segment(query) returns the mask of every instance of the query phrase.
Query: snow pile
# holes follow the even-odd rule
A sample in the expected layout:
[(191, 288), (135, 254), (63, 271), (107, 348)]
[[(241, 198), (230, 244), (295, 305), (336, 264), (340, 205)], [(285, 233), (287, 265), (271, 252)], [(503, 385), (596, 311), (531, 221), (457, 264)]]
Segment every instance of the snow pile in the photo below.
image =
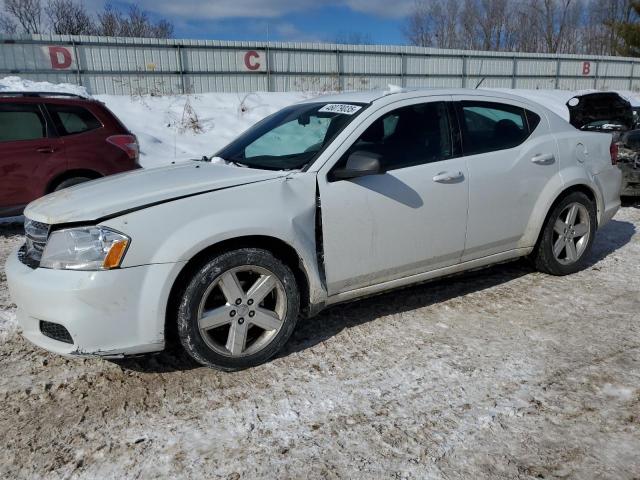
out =
[(406, 91), (407, 90), (402, 87), (394, 84), (388, 84), (388, 88), (382, 93), (385, 95), (390, 95), (396, 93), (401, 93)]
[(105, 103), (114, 114), (138, 137), (141, 153), (140, 162), (145, 167), (159, 166), (175, 161), (200, 158), (204, 155), (211, 156), (248, 128), (265, 117), (287, 106), (313, 96), (308, 93), (255, 93), (247, 94), (225, 93), (204, 93), (206, 94), (163, 96), (128, 96), (98, 95), (94, 97)]
[(58, 84), (54, 84), (47, 82), (41, 82), (33, 81), (14, 76), (0, 78), (0, 92), (22, 92), (26, 91), (45, 92), (68, 93), (78, 95), (84, 97), (91, 97), (85, 88), (77, 85), (64, 83)]

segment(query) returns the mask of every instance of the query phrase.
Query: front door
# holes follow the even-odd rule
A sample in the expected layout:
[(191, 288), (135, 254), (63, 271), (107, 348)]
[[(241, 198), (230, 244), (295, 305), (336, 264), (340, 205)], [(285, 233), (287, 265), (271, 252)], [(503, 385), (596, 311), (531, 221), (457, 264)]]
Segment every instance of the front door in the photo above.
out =
[[(349, 144), (335, 154), (341, 159), (320, 169), (318, 180), (322, 219), (324, 262), (328, 293), (332, 295), (459, 263), (464, 249), (468, 202), (468, 175), (464, 159), (459, 157), (450, 126), (453, 116), (448, 103), (444, 101), (421, 102), (410, 100), (388, 106), (367, 120), (355, 131)], [(344, 165), (350, 154), (356, 152), (372, 153), (379, 158), (386, 173), (347, 180), (332, 180), (331, 171)]]
[(0, 212), (11, 213), (12, 209), (20, 208), (43, 194), (51, 171), (62, 168), (66, 161), (62, 141), (58, 138), (52, 138), (48, 133), (47, 122), (38, 104), (0, 103)]

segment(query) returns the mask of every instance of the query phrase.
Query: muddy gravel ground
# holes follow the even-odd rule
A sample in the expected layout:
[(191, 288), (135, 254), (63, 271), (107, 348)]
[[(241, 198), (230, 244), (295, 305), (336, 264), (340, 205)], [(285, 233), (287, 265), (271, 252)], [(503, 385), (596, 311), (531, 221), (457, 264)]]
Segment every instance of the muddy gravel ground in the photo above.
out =
[[(0, 478), (8, 478), (276, 478), (577, 478), (639, 479), (640, 475), (640, 208), (629, 204), (599, 233), (586, 271), (562, 278), (536, 273), (524, 262), (513, 263), (336, 307), (300, 324), (285, 353), (267, 364), (244, 372), (227, 374), (200, 368), (178, 352), (121, 361), (65, 359), (45, 352), (22, 340), (15, 325), (15, 308), (7, 294), (4, 274), (0, 274)], [(0, 224), (0, 263), (22, 241), (20, 224)]]

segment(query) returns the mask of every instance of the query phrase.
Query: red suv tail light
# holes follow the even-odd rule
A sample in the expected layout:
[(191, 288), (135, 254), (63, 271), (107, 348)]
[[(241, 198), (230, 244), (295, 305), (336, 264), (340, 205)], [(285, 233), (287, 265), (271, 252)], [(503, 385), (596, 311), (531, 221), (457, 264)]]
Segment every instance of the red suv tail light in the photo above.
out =
[(123, 150), (128, 156), (132, 160), (138, 161), (139, 155), (139, 148), (138, 144), (137, 139), (134, 135), (114, 135), (107, 138), (106, 140), (110, 143)]
[(612, 165), (617, 165), (618, 161), (618, 153), (619, 148), (617, 144), (616, 143), (612, 141), (610, 148), (611, 161)]

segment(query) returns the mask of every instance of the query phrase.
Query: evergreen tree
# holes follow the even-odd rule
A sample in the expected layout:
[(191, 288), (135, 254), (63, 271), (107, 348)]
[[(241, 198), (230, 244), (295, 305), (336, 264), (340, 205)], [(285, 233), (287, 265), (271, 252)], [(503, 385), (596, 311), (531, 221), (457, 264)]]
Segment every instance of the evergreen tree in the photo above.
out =
[(616, 23), (614, 24), (614, 28), (620, 40), (620, 43), (617, 49), (619, 54), (626, 56), (640, 56), (640, 23), (638, 20), (640, 17), (640, 1), (636, 0), (630, 0), (630, 4), (632, 8), (632, 13), (627, 21)]

